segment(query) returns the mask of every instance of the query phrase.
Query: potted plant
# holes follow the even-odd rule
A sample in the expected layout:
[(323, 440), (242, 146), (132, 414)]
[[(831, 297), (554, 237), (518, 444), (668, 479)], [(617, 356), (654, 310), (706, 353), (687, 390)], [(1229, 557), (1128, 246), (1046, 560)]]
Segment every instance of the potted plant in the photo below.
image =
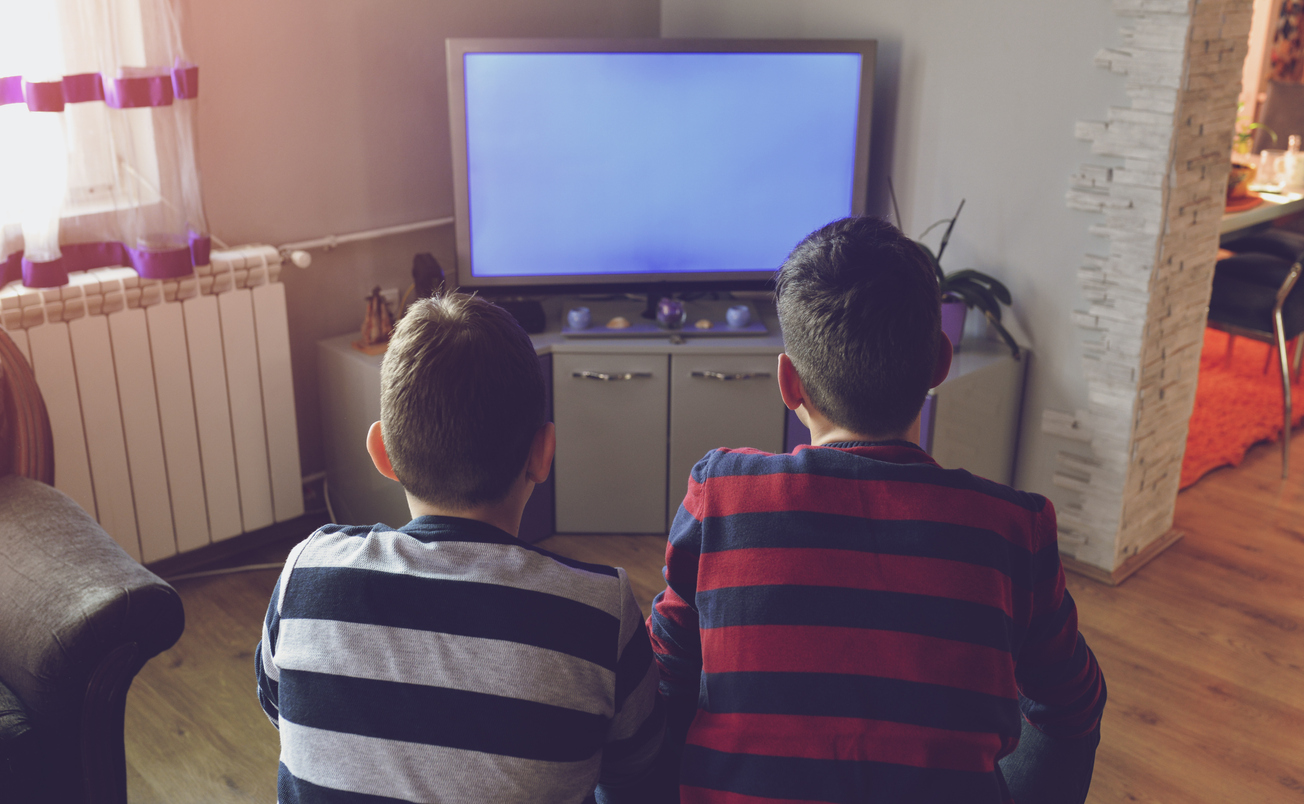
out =
[[(965, 314), (970, 307), (979, 309), (992, 327), (1010, 349), (1013, 357), (1019, 360), (1020, 350), (1017, 343), (1001, 322), (1002, 305), (1010, 305), (1012, 301), (1008, 288), (994, 277), (974, 269), (965, 269), (948, 274), (943, 269), (940, 262), (965, 202), (963, 198), (954, 216), (937, 221), (927, 228), (915, 241), (928, 257), (935, 270), (942, 295), (942, 327), (954, 346), (958, 349), (964, 325)], [(936, 252), (923, 242), (923, 238), (943, 223), (947, 225)], [(902, 228), (894, 191), (889, 179), (889, 191), (898, 228)]]
[(1243, 103), (1238, 102), (1231, 159), (1232, 165), (1229, 173), (1227, 195), (1228, 200), (1248, 196), (1248, 188), (1256, 171), (1256, 164), (1253, 156), (1250, 152), (1251, 144), (1256, 131), (1261, 128), (1267, 133), (1275, 146), (1278, 137), (1272, 129), (1242, 116)]

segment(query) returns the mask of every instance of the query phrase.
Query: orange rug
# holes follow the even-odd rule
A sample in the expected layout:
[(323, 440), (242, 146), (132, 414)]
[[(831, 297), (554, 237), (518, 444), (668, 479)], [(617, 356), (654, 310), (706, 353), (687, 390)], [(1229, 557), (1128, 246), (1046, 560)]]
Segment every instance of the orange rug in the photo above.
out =
[[(1274, 348), (1264, 343), (1241, 337), (1235, 338), (1229, 358), (1228, 348), (1233, 339), (1225, 333), (1206, 328), (1195, 402), (1190, 422), (1180, 481), (1180, 488), (1187, 488), (1213, 469), (1226, 465), (1239, 466), (1250, 447), (1259, 442), (1278, 439), (1282, 428), (1282, 395), (1278, 362)], [(1292, 422), (1297, 425), (1304, 420), (1304, 386), (1297, 382), (1292, 385)], [(1268, 371), (1264, 369), (1270, 350), (1272, 355)]]

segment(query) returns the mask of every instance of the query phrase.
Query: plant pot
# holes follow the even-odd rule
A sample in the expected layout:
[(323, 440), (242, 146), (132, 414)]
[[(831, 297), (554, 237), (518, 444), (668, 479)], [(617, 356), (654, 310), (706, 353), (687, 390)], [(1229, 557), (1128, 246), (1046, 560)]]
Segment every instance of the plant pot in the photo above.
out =
[(955, 350), (959, 350), (964, 328), (967, 306), (963, 300), (944, 297), (941, 306), (941, 330), (947, 336)]
[(1233, 163), (1229, 172), (1227, 192), (1227, 199), (1245, 197), (1248, 193), (1248, 187), (1255, 173), (1255, 167), (1251, 165)]

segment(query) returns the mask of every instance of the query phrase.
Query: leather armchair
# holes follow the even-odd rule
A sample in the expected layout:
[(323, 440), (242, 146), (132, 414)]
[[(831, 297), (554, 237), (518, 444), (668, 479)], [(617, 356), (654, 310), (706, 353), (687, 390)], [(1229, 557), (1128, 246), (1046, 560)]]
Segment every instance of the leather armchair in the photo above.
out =
[(52, 442), (46, 412), (29, 366), (7, 334), (0, 330), (0, 360), (3, 412), (0, 428), (0, 532), (0, 800), (7, 802), (82, 802), (126, 804), (124, 725), (126, 696), (133, 678), (149, 659), (176, 643), (185, 625), (182, 604), (174, 589), (129, 557), (95, 521), (72, 500), (48, 484), (53, 480)]

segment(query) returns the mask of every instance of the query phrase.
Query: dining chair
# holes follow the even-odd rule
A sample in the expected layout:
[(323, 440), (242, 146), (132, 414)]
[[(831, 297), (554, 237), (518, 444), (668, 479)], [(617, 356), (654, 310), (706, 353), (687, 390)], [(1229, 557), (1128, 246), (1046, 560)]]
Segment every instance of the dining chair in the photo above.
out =
[(1286, 259), (1275, 253), (1248, 251), (1219, 260), (1216, 264), (1207, 322), (1211, 328), (1275, 345), (1281, 372), (1284, 422), (1282, 436), (1282, 478), (1288, 477), (1292, 412), (1291, 373), (1287, 355), (1287, 342), (1304, 332), (1304, 293), (1296, 292), (1296, 284), (1304, 268), (1304, 249)]

